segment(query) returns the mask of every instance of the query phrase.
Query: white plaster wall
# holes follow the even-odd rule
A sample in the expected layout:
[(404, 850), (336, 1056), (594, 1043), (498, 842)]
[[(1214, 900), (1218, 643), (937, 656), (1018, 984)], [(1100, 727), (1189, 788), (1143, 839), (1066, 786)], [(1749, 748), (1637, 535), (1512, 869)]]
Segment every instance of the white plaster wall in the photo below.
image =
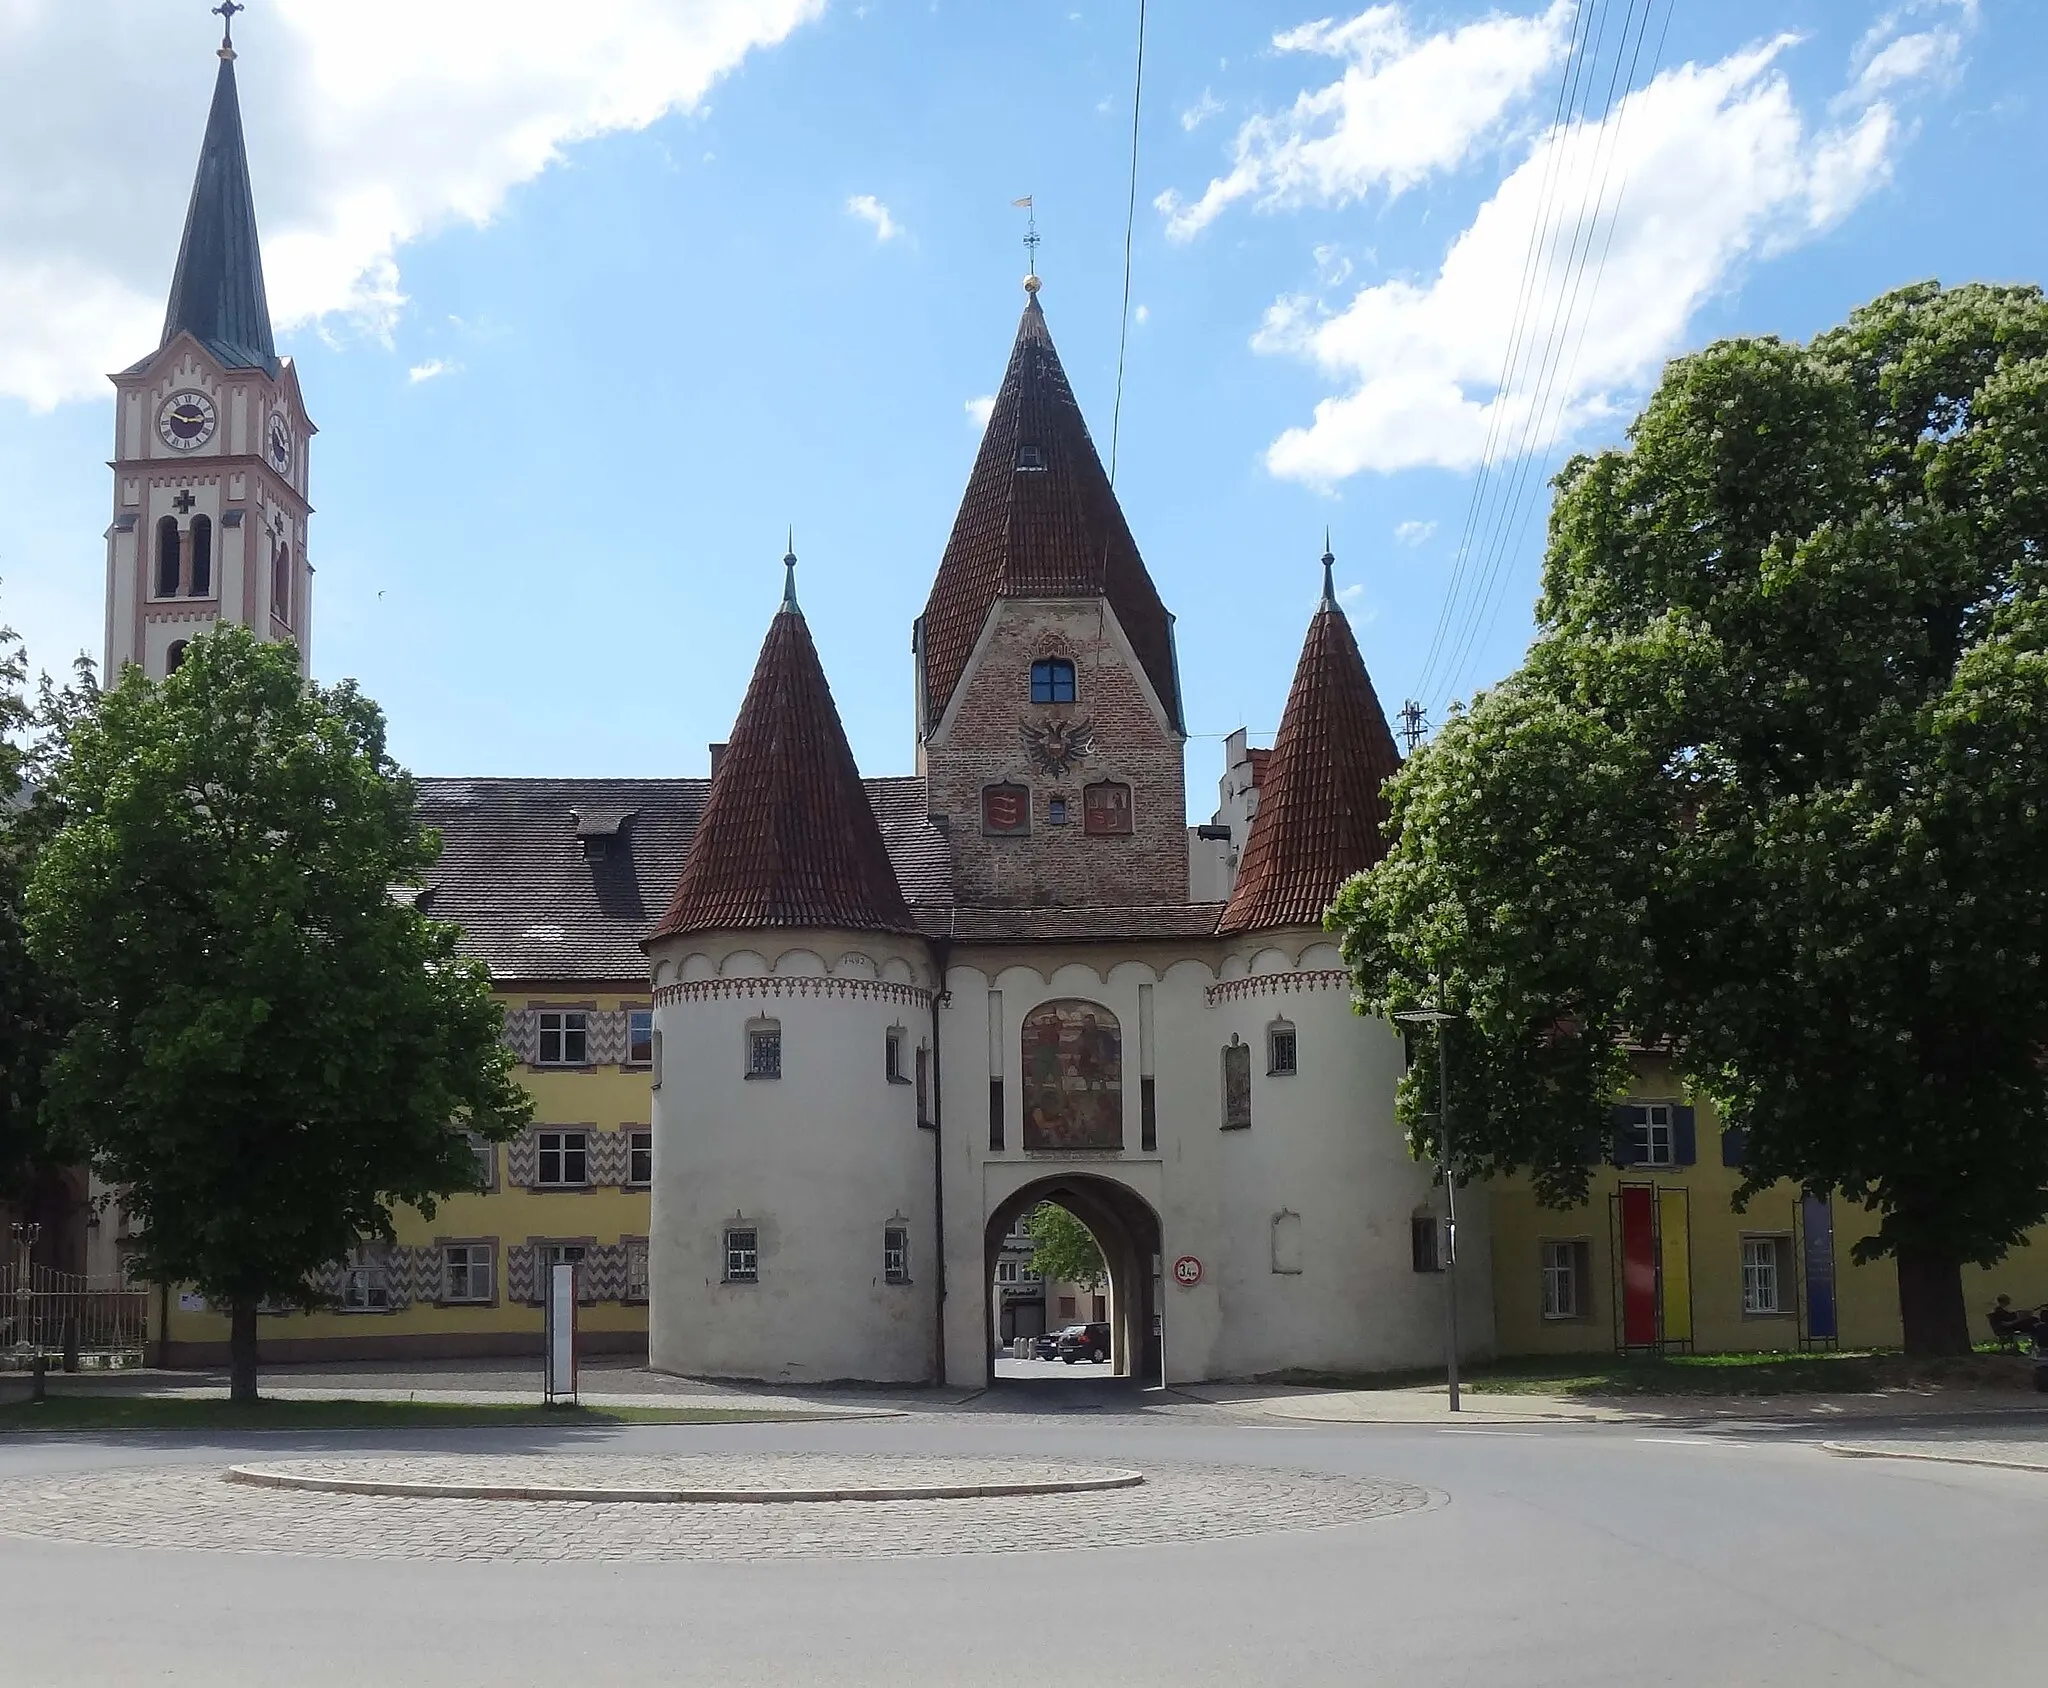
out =
[[(1274, 971), (1270, 954), (1250, 957), (1249, 977), (1266, 981), (1218, 1003), (1211, 1014), (1211, 1059), (1218, 1073), (1220, 1126), (1221, 1047), (1235, 1034), (1252, 1050), (1252, 1124), (1248, 1130), (1217, 1131), (1218, 1179), (1224, 1191), (1225, 1237), (1216, 1275), (1223, 1335), (1214, 1362), (1221, 1375), (1240, 1376), (1291, 1369), (1375, 1371), (1432, 1365), (1442, 1359), (1444, 1281), (1413, 1270), (1410, 1221), (1418, 1211), (1441, 1211), (1431, 1169), (1411, 1160), (1393, 1108), (1405, 1057), (1394, 1028), (1352, 1013), (1348, 984), (1327, 977), (1340, 966), (1333, 948), (1307, 944), (1287, 971)], [(1491, 1352), (1492, 1324), (1482, 1196), (1461, 1191), (1461, 1351), (1474, 1356)], [(1267, 1034), (1277, 1021), (1294, 1027), (1299, 1069), (1292, 1075), (1268, 1074)], [(1294, 1229), (1298, 1255), (1276, 1260), (1276, 1223)]]
[[(915, 1087), (885, 1077), (885, 1038), (893, 1025), (905, 1028), (906, 1069), (929, 1036), (929, 969), (921, 943), (864, 934), (756, 934), (715, 944), (692, 935), (653, 950), (661, 1073), (653, 1100), (656, 1169), (650, 1231), (650, 1361), (657, 1368), (686, 1374), (790, 1380), (929, 1381), (936, 1373), (933, 1137), (916, 1123)], [(723, 1283), (723, 1230), (730, 1222), (750, 1223), (759, 1233), (760, 1281), (752, 1285)], [(747, 1080), (746, 1027), (763, 1016), (780, 1023), (782, 1078)], [(911, 1245), (909, 1285), (884, 1282), (883, 1231), (891, 1221), (908, 1225)], [(829, 982), (805, 994), (797, 980)]]

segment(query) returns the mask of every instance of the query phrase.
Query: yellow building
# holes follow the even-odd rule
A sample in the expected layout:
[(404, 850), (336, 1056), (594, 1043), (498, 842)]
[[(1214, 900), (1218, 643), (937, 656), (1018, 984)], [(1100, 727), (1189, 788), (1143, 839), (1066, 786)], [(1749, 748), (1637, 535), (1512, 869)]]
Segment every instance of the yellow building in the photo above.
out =
[[(1724, 1131), (1709, 1105), (1691, 1106), (1667, 1059), (1642, 1054), (1628, 1101), (1615, 1111), (1611, 1162), (1596, 1170), (1587, 1203), (1563, 1211), (1539, 1206), (1526, 1178), (1507, 1179), (1492, 1187), (1491, 1232), (1497, 1346), (1503, 1356), (1622, 1349), (1713, 1352), (1829, 1347), (1887, 1347), (1901, 1342), (1896, 1274), (1889, 1260), (1857, 1266), (1851, 1250), (1876, 1229), (1875, 1217), (1854, 1204), (1808, 1200), (1790, 1183), (1770, 1187), (1737, 1214), (1730, 1201), (1742, 1181), (1740, 1133)], [(1982, 1315), (1999, 1292), (2024, 1305), (2048, 1301), (2048, 1233), (1992, 1270), (1964, 1269), (1965, 1297), (1977, 1338), (1989, 1335)]]
[[(702, 809), (708, 780), (421, 780), (421, 815), (443, 835), (443, 856), (419, 898), (425, 912), (460, 926), (465, 950), (488, 965), (506, 1014), (506, 1034), (534, 1103), (534, 1123), (509, 1145), (478, 1145), (482, 1192), (448, 1197), (430, 1220), (410, 1210), (399, 1214), (394, 1241), (329, 1269), (320, 1283), (336, 1305), (314, 1313), (280, 1309), (259, 1319), (259, 1354), (264, 1361), (360, 1357), (421, 1358), (540, 1352), (544, 1267), (561, 1258), (580, 1262), (582, 1351), (645, 1353), (653, 1063), (652, 1001), (640, 941), (665, 907)], [(163, 1364), (218, 1364), (228, 1356), (228, 1319), (190, 1291), (161, 1290), (152, 1321)]]

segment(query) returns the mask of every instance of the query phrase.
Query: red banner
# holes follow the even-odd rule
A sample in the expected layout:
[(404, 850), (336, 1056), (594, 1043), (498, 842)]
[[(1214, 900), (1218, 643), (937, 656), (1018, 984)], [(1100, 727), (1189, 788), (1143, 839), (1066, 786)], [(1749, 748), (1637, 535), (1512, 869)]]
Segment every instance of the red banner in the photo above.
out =
[(1623, 1343), (1627, 1347), (1650, 1346), (1658, 1342), (1657, 1313), (1657, 1278), (1654, 1191), (1646, 1185), (1626, 1185), (1619, 1191), (1623, 1289)]

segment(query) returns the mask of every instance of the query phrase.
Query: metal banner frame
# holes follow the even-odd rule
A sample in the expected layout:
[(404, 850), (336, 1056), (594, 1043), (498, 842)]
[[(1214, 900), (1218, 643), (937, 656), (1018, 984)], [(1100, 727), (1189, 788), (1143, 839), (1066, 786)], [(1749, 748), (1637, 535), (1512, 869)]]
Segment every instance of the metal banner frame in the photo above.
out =
[(576, 1403), (578, 1396), (577, 1357), (578, 1282), (579, 1264), (559, 1261), (549, 1268), (544, 1300), (544, 1404)]

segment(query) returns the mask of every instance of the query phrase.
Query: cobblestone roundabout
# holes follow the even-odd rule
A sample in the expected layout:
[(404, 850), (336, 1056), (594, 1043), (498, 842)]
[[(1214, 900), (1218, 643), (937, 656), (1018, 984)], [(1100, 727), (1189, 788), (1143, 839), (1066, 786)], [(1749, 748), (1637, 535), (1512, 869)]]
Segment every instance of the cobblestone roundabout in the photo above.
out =
[[(1346, 1525), (1423, 1509), (1433, 1498), (1424, 1488), (1392, 1481), (1274, 1469), (1147, 1462), (1142, 1485), (1101, 1491), (932, 1500), (634, 1505), (593, 1502), (394, 1497), (253, 1487), (225, 1480), (225, 1467), (193, 1465), (119, 1469), (0, 1483), (0, 1533), (112, 1546), (367, 1559), (738, 1561), (1007, 1553), (1213, 1540)], [(756, 1484), (810, 1489), (964, 1483), (1052, 1470), (1051, 1462), (876, 1456), (765, 1455), (748, 1458), (359, 1459), (316, 1462), (367, 1479), (393, 1470), (415, 1480), (425, 1465), (519, 1471), (530, 1484), (631, 1469), (636, 1482), (658, 1465), (666, 1482), (747, 1475)]]

